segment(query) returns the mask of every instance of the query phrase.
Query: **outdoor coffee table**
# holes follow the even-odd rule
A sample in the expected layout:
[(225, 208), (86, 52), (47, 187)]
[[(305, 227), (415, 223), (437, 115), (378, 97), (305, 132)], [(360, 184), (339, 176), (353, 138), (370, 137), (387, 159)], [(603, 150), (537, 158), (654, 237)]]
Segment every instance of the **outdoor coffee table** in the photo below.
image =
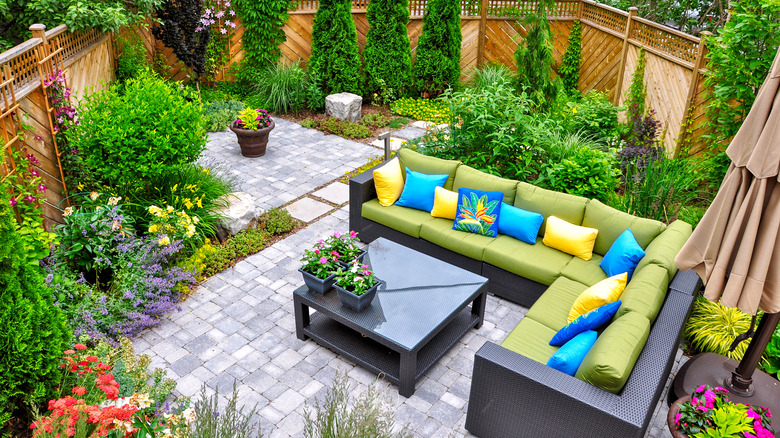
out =
[[(302, 340), (309, 338), (377, 373), (383, 373), (387, 380), (399, 385), (399, 393), (407, 398), (414, 393), (416, 381), (473, 327), (478, 328), (482, 325), (487, 292), (486, 278), (415, 251), (380, 237), (369, 245), (364, 261), (383, 283), (370, 306), (359, 312), (343, 306), (334, 289), (321, 296), (304, 286), (293, 291), (297, 337)], [(315, 313), (310, 316), (309, 308), (316, 309)]]

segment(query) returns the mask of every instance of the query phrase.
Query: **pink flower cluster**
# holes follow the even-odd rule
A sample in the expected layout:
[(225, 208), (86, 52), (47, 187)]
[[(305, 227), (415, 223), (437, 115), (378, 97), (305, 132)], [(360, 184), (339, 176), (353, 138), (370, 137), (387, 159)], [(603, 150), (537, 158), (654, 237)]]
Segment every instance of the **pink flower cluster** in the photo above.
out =
[(196, 32), (207, 30), (216, 25), (216, 29), (223, 35), (228, 34), (228, 28), (235, 29), (236, 27), (234, 20), (236, 14), (229, 0), (213, 0), (208, 2), (203, 14), (200, 19), (200, 25), (195, 28)]

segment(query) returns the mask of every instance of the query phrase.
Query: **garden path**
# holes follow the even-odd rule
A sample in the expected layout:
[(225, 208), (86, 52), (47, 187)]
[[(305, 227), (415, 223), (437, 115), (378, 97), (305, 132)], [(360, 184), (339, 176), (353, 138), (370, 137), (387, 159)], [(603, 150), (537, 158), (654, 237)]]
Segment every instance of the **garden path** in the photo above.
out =
[[(353, 386), (362, 390), (376, 378), (371, 373), (312, 341), (301, 341), (296, 338), (291, 293), (300, 285), (299, 260), (302, 249), (337, 230), (348, 231), (348, 207), (332, 201), (334, 205), (303, 229), (207, 280), (182, 305), (182, 311), (173, 314), (159, 326), (146, 332), (134, 341), (136, 353), (150, 355), (153, 367), (162, 367), (177, 383), (176, 395), (196, 396), (205, 383), (210, 394), (218, 387), (221, 395), (229, 394), (235, 380), (239, 393), (239, 402), (249, 409), (256, 403), (264, 437), (303, 437), (304, 407), (323, 397), (338, 370), (346, 371)], [(206, 156), (226, 164), (226, 169), (240, 180), (241, 190), (254, 194), (262, 207), (277, 206), (306, 195), (318, 187), (365, 163), (377, 150), (362, 144), (302, 128), (296, 124), (278, 119), (267, 156), (257, 159), (240, 158), (232, 132), (212, 133)], [(415, 437), (470, 437), (464, 427), (474, 354), (486, 341), (500, 342), (524, 315), (527, 309), (491, 295), (488, 299), (483, 327), (469, 333), (421, 379), (413, 397), (400, 398), (395, 385), (385, 385), (394, 405), (397, 426), (407, 426)], [(671, 437), (666, 427), (665, 391), (645, 437)], [(327, 200), (331, 196), (321, 191), (315, 197)], [(681, 354), (679, 350), (673, 373), (679, 368)]]

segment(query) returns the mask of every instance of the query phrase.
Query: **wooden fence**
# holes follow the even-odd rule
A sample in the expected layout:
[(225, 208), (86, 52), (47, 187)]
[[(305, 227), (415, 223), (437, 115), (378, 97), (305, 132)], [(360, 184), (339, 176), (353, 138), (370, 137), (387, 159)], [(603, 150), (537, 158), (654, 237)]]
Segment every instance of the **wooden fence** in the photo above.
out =
[[(48, 98), (44, 81), (57, 70), (62, 69), (73, 92), (73, 102), (77, 102), (90, 87), (98, 89), (113, 79), (114, 59), (113, 45), (110, 36), (96, 31), (69, 33), (65, 25), (46, 31), (43, 25), (32, 25), (33, 38), (1, 54), (0, 60), (0, 144), (6, 165), (0, 168), (0, 178), (5, 179), (17, 172), (16, 163), (10, 159), (10, 148), (26, 150), (37, 158), (39, 164), (35, 167), (47, 189), (43, 206), (45, 224), (49, 230), (53, 224), (61, 221), (61, 211), (57, 208), (67, 196), (68, 190), (64, 183), (59, 157), (61, 153), (54, 134), (54, 111)], [(21, 140), (17, 134), (23, 124), (30, 127)]]

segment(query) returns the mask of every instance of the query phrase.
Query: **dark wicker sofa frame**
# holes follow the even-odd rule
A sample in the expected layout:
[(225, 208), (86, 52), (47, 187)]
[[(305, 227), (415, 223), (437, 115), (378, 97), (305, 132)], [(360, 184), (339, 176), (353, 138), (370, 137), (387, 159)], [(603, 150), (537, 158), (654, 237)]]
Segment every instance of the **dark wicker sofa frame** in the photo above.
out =
[[(693, 271), (679, 271), (672, 280), (664, 303), (654, 323), (646, 343), (623, 390), (618, 394), (613, 394), (488, 341), (476, 353), (465, 429), (482, 438), (493, 437), (497, 438), (543, 436), (558, 437), (578, 436), (587, 437), (643, 437), (671, 370), (685, 323), (702, 282)], [(370, 242), (379, 237), (384, 237), (406, 246), (487, 277), (489, 292), (529, 308), (548, 287), (483, 262), (467, 257), (362, 217), (362, 203), (377, 197), (371, 169), (350, 179), (350, 229), (357, 231), (362, 241)]]

